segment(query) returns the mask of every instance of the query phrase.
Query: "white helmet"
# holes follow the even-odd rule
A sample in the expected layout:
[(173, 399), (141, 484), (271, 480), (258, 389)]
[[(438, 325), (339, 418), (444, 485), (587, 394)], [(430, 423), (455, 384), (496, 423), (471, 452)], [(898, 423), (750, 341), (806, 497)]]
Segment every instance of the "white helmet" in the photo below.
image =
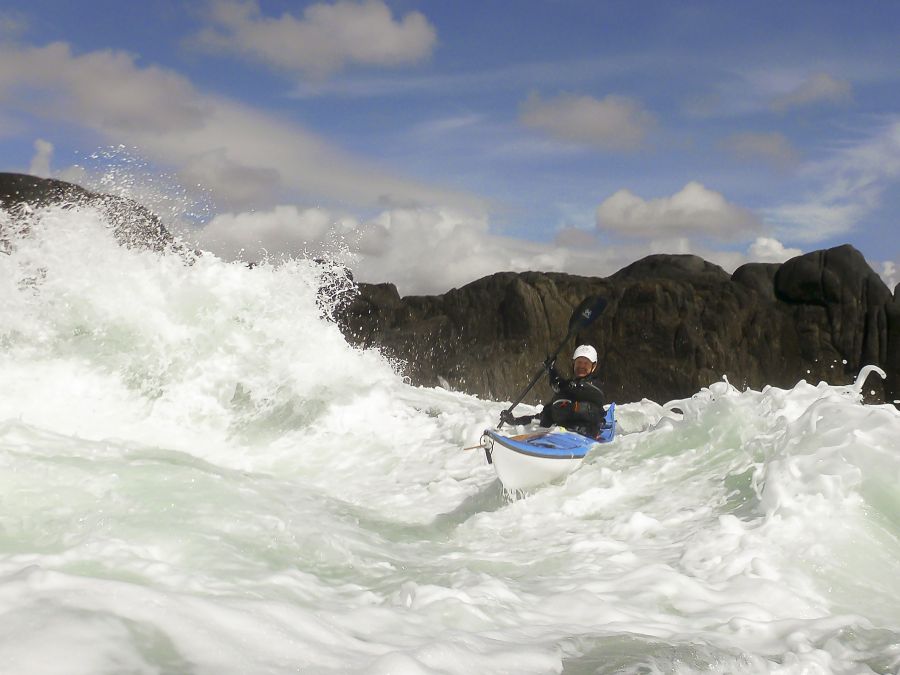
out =
[(579, 345), (573, 353), (572, 359), (574, 360), (580, 357), (586, 357), (593, 363), (597, 364), (597, 353), (594, 347), (587, 345)]

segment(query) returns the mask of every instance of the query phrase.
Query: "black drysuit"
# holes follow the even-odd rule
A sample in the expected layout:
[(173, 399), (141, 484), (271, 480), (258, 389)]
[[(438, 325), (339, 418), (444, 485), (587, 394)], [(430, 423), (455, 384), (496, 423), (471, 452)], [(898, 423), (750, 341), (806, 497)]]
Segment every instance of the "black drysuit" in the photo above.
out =
[(546, 427), (557, 425), (562, 426), (572, 431), (594, 438), (598, 437), (605, 421), (604, 404), (604, 395), (597, 382), (598, 376), (596, 372), (591, 373), (584, 377), (565, 380), (552, 365), (549, 372), (551, 385), (555, 392), (554, 396), (544, 404), (542, 411), (538, 415), (517, 417), (512, 420), (518, 424), (530, 423), (535, 417), (539, 418), (539, 425)]

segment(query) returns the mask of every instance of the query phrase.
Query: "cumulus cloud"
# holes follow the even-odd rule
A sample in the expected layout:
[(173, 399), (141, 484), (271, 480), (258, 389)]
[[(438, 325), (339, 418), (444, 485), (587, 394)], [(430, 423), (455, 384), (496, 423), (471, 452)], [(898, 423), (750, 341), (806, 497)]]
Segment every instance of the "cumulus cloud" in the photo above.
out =
[(638, 149), (649, 132), (655, 125), (655, 118), (635, 100), (624, 96), (611, 95), (599, 100), (589, 96), (563, 95), (546, 101), (534, 92), (521, 106), (519, 119), (523, 125), (540, 130), (555, 138), (571, 142), (590, 144), (606, 150), (624, 151)]
[(804, 251), (786, 247), (779, 240), (759, 236), (744, 252), (713, 247), (686, 237), (609, 243), (596, 231), (569, 227), (559, 231), (553, 242), (535, 242), (494, 234), (486, 218), (442, 208), (388, 209), (367, 220), (335, 210), (281, 206), (265, 211), (218, 215), (202, 229), (193, 233), (195, 244), (226, 259), (258, 260), (284, 255), (326, 258), (349, 266), (358, 282), (394, 282), (402, 295), (442, 293), (499, 271), (550, 271), (606, 278), (634, 260), (656, 253), (694, 254), (721, 266), (727, 273), (748, 262), (782, 262)]
[(442, 293), (498, 271), (555, 271), (604, 277), (621, 268), (623, 259), (635, 259), (652, 251), (645, 244), (614, 248), (602, 246), (598, 238), (588, 233), (578, 241), (534, 242), (493, 234), (486, 218), (444, 208), (402, 208), (385, 210), (368, 220), (326, 209), (304, 209), (293, 206), (280, 206), (267, 211), (219, 215), (194, 235), (196, 245), (228, 259), (259, 260), (267, 254), (281, 253), (330, 258), (349, 265), (358, 281), (394, 282), (402, 294)]
[(893, 291), (895, 290), (900, 282), (900, 264), (896, 261), (885, 261), (878, 264), (876, 262), (875, 266), (886, 285)]
[(37, 139), (34, 144), (35, 152), (30, 164), (29, 169), (30, 174), (42, 177), (51, 177), (51, 172), (50, 165), (54, 148), (53, 144), (42, 139)]
[[(303, 209), (293, 206), (280, 206), (265, 212), (218, 215), (198, 233), (197, 240), (201, 246), (225, 258), (259, 259), (268, 253), (281, 252), (291, 255), (324, 256), (349, 264), (359, 281), (392, 281), (404, 292), (442, 292), (496, 271), (505, 261), (511, 264), (509, 252), (503, 253), (499, 238), (489, 234), (487, 222), (484, 218), (440, 208), (390, 209), (367, 221), (326, 209)], [(519, 247), (537, 246), (518, 241)]]
[(367, 0), (360, 2), (341, 0), (333, 4), (319, 3), (308, 6), (300, 18), (288, 13), (276, 18), (264, 17), (256, 0), (214, 0), (210, 5), (209, 19), (212, 25), (205, 28), (194, 38), (195, 44), (210, 50), (241, 55), (260, 63), (288, 71), (322, 77), (339, 70), (350, 64), (364, 65), (393, 66), (418, 62), (429, 57), (436, 43), (436, 30), (420, 12), (412, 11), (396, 21), (389, 7), (381, 0)]
[(303, 208), (292, 206), (278, 206), (268, 211), (219, 214), (196, 234), (197, 243), (220, 256), (229, 259), (257, 260), (268, 255), (285, 255), (289, 256), (320, 255), (340, 249), (341, 235), (356, 231), (360, 225), (354, 217), (340, 215), (323, 208)]
[(742, 160), (761, 160), (782, 168), (796, 164), (798, 157), (797, 151), (783, 134), (776, 132), (746, 132), (730, 135), (721, 142), (720, 147)]
[(702, 236), (723, 240), (740, 239), (760, 229), (760, 221), (752, 212), (745, 208), (728, 202), (723, 195), (694, 181), (672, 196), (646, 200), (625, 189), (619, 190), (600, 204), (596, 212), (596, 222), (598, 229), (624, 236), (642, 238), (668, 238)]
[(0, 101), (6, 108), (55, 119), (87, 130), (107, 143), (136, 146), (149, 160), (175, 167), (186, 184), (202, 183), (220, 205), (241, 209), (275, 201), (279, 193), (288, 191), (295, 197), (360, 206), (443, 204), (459, 208), (481, 209), (484, 203), (471, 195), (443, 189), (386, 172), (382, 167), (342, 152), (299, 125), (266, 114), (238, 102), (198, 91), (186, 78), (160, 67), (138, 67), (131, 55), (109, 49), (76, 56), (64, 42), (41, 47), (0, 47)]
[(748, 251), (748, 259), (754, 262), (779, 263), (802, 254), (801, 249), (787, 248), (777, 239), (766, 237), (759, 237), (753, 242)]
[(402, 295), (442, 293), (499, 271), (550, 271), (599, 277), (609, 276), (632, 261), (653, 253), (681, 253), (698, 255), (723, 267), (728, 272), (749, 261), (779, 262), (800, 253), (773, 239), (758, 238), (746, 253), (711, 248), (687, 238), (661, 240), (634, 240), (614, 245), (602, 240), (597, 231), (568, 228), (559, 231), (553, 242), (534, 242), (492, 233), (486, 218), (442, 208), (388, 209), (367, 220), (329, 209), (280, 206), (263, 212), (220, 214), (194, 235), (196, 245), (227, 259), (260, 260), (269, 255), (285, 254), (332, 259), (351, 268), (357, 281), (395, 283)]
[(774, 98), (771, 105), (774, 110), (782, 112), (795, 108), (821, 103), (841, 103), (849, 101), (852, 96), (852, 85), (847, 81), (838, 79), (824, 71), (810, 75), (788, 91)]
[(135, 133), (156, 134), (191, 130), (200, 127), (209, 113), (209, 106), (186, 79), (172, 72), (153, 67), (141, 69), (136, 67), (132, 56), (123, 52), (103, 50), (75, 57), (66, 43), (54, 43), (45, 47), (33, 48), (8, 47), (0, 50), (0, 97), (7, 105), (28, 107), (30, 112), (41, 112), (97, 129), (108, 129), (121, 134)]

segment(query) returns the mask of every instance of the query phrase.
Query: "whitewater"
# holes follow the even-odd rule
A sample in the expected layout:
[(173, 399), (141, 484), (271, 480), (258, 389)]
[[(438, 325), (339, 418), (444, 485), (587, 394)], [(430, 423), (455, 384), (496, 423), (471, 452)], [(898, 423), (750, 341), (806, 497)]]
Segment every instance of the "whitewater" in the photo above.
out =
[(564, 481), (514, 496), (505, 494), (482, 453), (468, 450), (508, 403), (409, 385), (377, 351), (350, 347), (330, 316), (352, 288), (339, 267), (300, 259), (249, 267), (207, 255), (163, 254), (120, 247), (100, 215), (90, 208), (48, 208), (31, 215), (28, 228), (0, 251), (0, 672), (25, 675), (309, 673), (440, 674), (505, 673), (896, 673), (900, 668), (900, 413), (891, 405), (863, 405), (864, 372), (855, 386), (800, 382), (790, 389), (738, 390), (723, 380), (669, 404), (620, 401), (618, 439), (593, 453)]

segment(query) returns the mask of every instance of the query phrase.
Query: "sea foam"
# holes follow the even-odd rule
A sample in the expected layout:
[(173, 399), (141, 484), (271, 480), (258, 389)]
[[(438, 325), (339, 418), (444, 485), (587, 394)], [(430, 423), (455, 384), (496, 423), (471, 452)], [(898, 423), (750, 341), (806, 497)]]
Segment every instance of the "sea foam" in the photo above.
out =
[(723, 379), (679, 402), (619, 402), (619, 438), (593, 454), (565, 480), (509, 501), (481, 454), (467, 450), (507, 405), (445, 390), (409, 386), (377, 351), (352, 348), (329, 317), (335, 301), (350, 289), (337, 267), (301, 259), (250, 267), (205, 254), (191, 258), (119, 247), (99, 215), (90, 209), (52, 208), (32, 214), (28, 229), (0, 259), (0, 662), (15, 673), (341, 673), (896, 672), (900, 663), (900, 415), (894, 407), (862, 405), (862, 381), (850, 386), (800, 382), (790, 389), (737, 390)]

